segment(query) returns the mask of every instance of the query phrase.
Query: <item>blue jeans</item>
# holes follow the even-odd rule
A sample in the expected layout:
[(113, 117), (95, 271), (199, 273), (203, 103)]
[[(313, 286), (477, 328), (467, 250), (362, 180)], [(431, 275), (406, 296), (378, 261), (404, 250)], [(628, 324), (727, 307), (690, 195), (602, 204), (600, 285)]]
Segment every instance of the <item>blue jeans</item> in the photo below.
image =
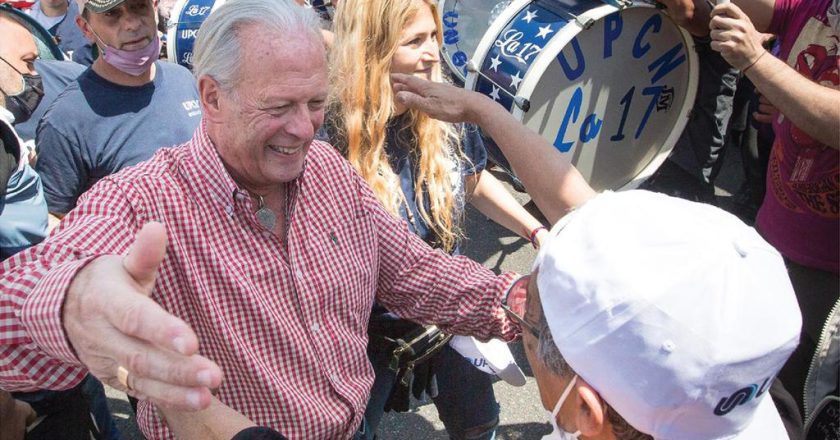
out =
[[(492, 386), (492, 377), (476, 368), (447, 344), (442, 350), (429, 359), (431, 373), (437, 381), (438, 395), (432, 399), (451, 439), (478, 440), (489, 440), (495, 438), (495, 430), (498, 425), (499, 408)], [(365, 416), (368, 426), (368, 439), (372, 439), (383, 416), (384, 408), (396, 380), (396, 373), (387, 368), (392, 355), (389, 351), (376, 349), (369, 345), (368, 355), (375, 371), (376, 377), (366, 411)]]

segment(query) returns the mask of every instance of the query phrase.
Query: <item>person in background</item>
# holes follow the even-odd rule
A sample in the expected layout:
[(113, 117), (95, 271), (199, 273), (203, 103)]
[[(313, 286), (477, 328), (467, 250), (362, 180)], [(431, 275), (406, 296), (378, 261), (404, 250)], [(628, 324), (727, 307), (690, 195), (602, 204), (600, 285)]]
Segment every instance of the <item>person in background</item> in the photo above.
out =
[[(439, 54), (442, 29), (435, 2), (423, 0), (342, 0), (337, 7), (333, 27), (335, 38), (329, 54), (332, 90), (326, 118), (326, 139), (341, 152), (372, 188), (377, 198), (391, 214), (406, 221), (410, 230), (432, 246), (457, 255), (462, 237), (465, 205), (467, 201), (488, 217), (536, 245), (546, 231), (538, 221), (520, 206), (495, 177), (486, 170), (487, 154), (477, 128), (469, 125), (444, 123), (408, 109), (393, 100), (390, 73), (405, 73), (441, 82), (441, 70)], [(400, 340), (409, 341), (429, 330), (419, 325), (400, 319), (377, 303), (371, 314), (368, 353), (376, 374), (366, 412), (371, 436), (375, 433), (385, 410), (408, 411), (411, 388), (418, 398), (424, 389), (433, 400), (450, 437), (456, 439), (491, 439), (498, 424), (499, 408), (492, 387), (492, 377), (480, 371), (448, 345), (429, 347), (413, 357), (428, 359), (413, 368), (398, 368), (391, 365)]]
[[(4, 8), (0, 10), (0, 32), (4, 37), (0, 42), (0, 138), (2, 155), (0, 159), (0, 190), (2, 197), (0, 201), (0, 260), (4, 260), (43, 240), (47, 231), (47, 210), (40, 179), (30, 166), (31, 154), (27, 144), (19, 138), (15, 130), (20, 123), (25, 123), (32, 119), (38, 108), (45, 107), (42, 77), (34, 70), (39, 53), (34, 37), (17, 11)], [(30, 440), (60, 438), (83, 440), (105, 432), (105, 438), (116, 439), (119, 435), (106, 404), (102, 384), (89, 376), (80, 384), (66, 391), (37, 391), (11, 394), (0, 389), (0, 434), (0, 438), (22, 438), (27, 426), (37, 425), (27, 433)]]
[[(804, 385), (830, 311), (840, 306), (840, 153), (840, 129), (840, 57), (837, 50), (840, 37), (840, 17), (837, 0), (765, 0), (739, 1), (718, 5), (713, 9), (705, 2), (699, 0), (669, 7), (683, 7), (686, 25), (709, 27), (713, 50), (719, 51), (726, 61), (743, 72), (776, 113), (773, 119), (774, 140), (767, 172), (767, 189), (756, 220), (756, 228), (784, 257), (803, 315), (802, 341), (780, 374), (780, 379), (797, 400), (805, 419), (814, 408), (805, 406)], [(763, 46), (763, 31), (778, 35), (781, 41), (777, 58)]]
[(174, 63), (158, 62), (160, 42), (155, 25), (156, 12), (151, 0), (114, 0), (92, 2), (78, 0), (83, 13), (76, 20), (88, 40), (98, 45), (101, 56), (58, 97), (39, 123), (36, 137), (39, 153), (36, 169), (43, 180), (47, 202), (53, 221), (61, 218), (74, 208), (77, 198), (100, 179), (149, 158), (161, 147), (174, 145), (188, 140), (198, 124), (201, 114), (195, 82), (187, 69)]
[(42, 26), (53, 35), (60, 49), (73, 61), (89, 67), (93, 62), (93, 46), (84, 36), (76, 23), (76, 18), (80, 12), (77, 3), (72, 0), (37, 0), (26, 12)]

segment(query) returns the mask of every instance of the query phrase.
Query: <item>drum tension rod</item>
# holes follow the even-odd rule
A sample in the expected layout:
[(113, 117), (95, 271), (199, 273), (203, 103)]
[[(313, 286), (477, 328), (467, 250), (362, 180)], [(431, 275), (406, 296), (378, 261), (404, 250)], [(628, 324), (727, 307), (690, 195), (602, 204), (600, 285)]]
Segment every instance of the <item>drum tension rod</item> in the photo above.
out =
[(530, 101), (526, 98), (515, 95), (511, 93), (504, 87), (500, 85), (488, 76), (480, 72), (473, 60), (470, 60), (466, 65), (467, 71), (474, 73), (488, 81), (497, 87), (505, 94), (511, 97), (515, 105), (523, 111), (528, 112), (530, 108)]

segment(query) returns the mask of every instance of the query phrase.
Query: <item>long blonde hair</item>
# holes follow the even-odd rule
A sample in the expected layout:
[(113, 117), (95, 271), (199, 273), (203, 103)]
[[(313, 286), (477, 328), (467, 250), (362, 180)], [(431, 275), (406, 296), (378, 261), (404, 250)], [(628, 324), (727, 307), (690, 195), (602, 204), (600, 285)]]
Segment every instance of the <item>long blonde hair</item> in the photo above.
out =
[[(402, 31), (424, 6), (428, 6), (435, 17), (438, 39), (443, 31), (435, 2), (428, 0), (341, 0), (338, 5), (333, 26), (335, 40), (330, 55), (330, 125), (336, 131), (332, 135), (350, 162), (372, 188), (377, 197), (392, 214), (399, 217), (400, 206), (404, 199), (398, 176), (392, 171), (385, 148), (386, 129), (395, 112), (393, 91), (390, 79), (390, 68)], [(413, 141), (412, 150), (419, 161), (415, 184), (416, 203), (421, 216), (434, 232), (441, 247), (451, 252), (460, 237), (461, 210), (456, 199), (453, 171), (457, 170), (463, 155), (460, 150), (458, 134), (453, 125), (435, 120), (420, 112), (409, 110), (407, 115)], [(432, 69), (432, 81), (442, 81), (440, 63), (435, 63)], [(425, 208), (424, 194), (428, 194), (430, 213)]]

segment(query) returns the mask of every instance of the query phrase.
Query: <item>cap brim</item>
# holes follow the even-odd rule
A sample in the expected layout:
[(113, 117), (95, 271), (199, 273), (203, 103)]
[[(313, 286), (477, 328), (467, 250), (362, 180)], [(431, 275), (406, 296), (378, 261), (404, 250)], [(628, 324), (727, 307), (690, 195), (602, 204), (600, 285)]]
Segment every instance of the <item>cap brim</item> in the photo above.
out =
[(520, 387), (526, 385), (526, 378), (524, 374), (517, 364), (514, 363), (509, 365), (505, 368), (501, 370), (496, 375), (510, 385)]
[(103, 13), (107, 12), (123, 3), (126, 0), (106, 0), (102, 1), (92, 0), (88, 0), (85, 4), (85, 8), (95, 13)]
[(761, 401), (756, 409), (751, 423), (741, 432), (737, 435), (731, 438), (731, 440), (788, 440), (789, 436), (780, 416), (768, 392)]

